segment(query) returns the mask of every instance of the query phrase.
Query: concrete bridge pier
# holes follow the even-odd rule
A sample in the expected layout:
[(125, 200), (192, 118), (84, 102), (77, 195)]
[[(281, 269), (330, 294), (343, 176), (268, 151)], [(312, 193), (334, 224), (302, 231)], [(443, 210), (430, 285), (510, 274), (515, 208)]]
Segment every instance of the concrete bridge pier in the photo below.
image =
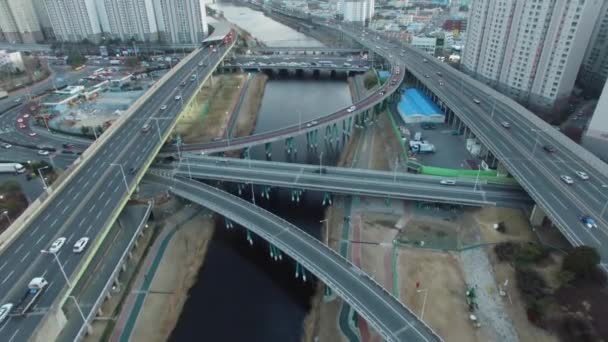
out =
[(530, 222), (532, 226), (538, 226), (542, 225), (543, 222), (546, 217), (546, 215), (544, 211), (536, 204), (535, 204), (532, 210), (532, 212), (530, 218)]
[(499, 161), (491, 154), (492, 160), (492, 164), (488, 163), (492, 168), (493, 164), (497, 163), (496, 167), (497, 169), (497, 175), (500, 176), (505, 176), (509, 174), (508, 170), (506, 168), (503, 163)]

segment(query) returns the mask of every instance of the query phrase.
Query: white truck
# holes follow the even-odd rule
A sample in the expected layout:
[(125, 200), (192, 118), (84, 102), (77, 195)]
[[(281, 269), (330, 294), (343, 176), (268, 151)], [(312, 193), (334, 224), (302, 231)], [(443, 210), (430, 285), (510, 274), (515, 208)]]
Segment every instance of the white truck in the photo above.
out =
[(35, 277), (29, 282), (27, 290), (16, 306), (15, 314), (20, 315), (25, 315), (46, 289), (48, 282), (42, 277)]
[(19, 174), (25, 172), (25, 169), (23, 165), (18, 163), (0, 163), (0, 173), (12, 173)]

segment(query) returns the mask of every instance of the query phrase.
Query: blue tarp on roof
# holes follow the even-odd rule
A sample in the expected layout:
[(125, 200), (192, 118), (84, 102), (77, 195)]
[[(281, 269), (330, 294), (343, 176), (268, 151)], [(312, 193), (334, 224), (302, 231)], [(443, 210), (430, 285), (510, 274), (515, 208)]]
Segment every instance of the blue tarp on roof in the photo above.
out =
[(389, 78), (391, 74), (390, 73), (389, 71), (378, 71), (378, 75), (380, 79), (381, 80), (383, 81)]
[(413, 88), (409, 88), (402, 93), (401, 100), (398, 105), (398, 110), (401, 116), (406, 123), (415, 122), (443, 122), (445, 114), (441, 111), (437, 105), (420, 90)]

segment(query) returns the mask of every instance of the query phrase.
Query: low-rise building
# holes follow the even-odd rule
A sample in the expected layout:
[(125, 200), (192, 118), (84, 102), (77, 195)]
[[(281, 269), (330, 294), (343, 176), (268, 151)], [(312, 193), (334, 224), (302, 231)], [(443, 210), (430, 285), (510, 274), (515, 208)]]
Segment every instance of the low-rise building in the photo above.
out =
[(17, 71), (22, 71), (25, 69), (23, 60), (21, 52), (10, 52), (6, 50), (0, 50), (0, 70), (12, 72)]
[(437, 38), (433, 37), (413, 37), (411, 43), (411, 45), (424, 51), (429, 54), (433, 56), (435, 55), (436, 46), (437, 42)]

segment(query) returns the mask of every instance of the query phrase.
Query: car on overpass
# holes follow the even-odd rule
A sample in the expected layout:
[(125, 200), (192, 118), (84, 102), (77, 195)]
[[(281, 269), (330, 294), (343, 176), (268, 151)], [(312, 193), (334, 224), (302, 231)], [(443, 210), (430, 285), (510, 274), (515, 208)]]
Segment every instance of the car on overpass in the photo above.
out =
[(473, 102), (479, 105), (480, 103), (481, 105), (481, 101), (479, 99), (475, 98), (473, 98)]
[(13, 307), (13, 305), (12, 303), (8, 303), (3, 305), (0, 307), (0, 323), (4, 321), (9, 314)]
[(589, 178), (588, 174), (582, 171), (575, 171), (575, 173), (580, 179), (584, 180), (588, 180)]
[(454, 180), (445, 179), (440, 181), (440, 184), (445, 185), (456, 185), (456, 181)]
[(556, 148), (552, 145), (544, 145), (543, 148), (546, 152), (550, 153), (554, 153), (556, 150)]
[(579, 219), (586, 227), (590, 229), (598, 227), (596, 222), (592, 217), (588, 215), (582, 214), (583, 215), (579, 215)]
[(347, 109), (348, 114), (349, 113), (351, 113), (355, 111), (356, 110), (356, 106), (354, 105), (353, 105), (351, 106)]
[(505, 121), (502, 121), (501, 124), (504, 128), (509, 129), (511, 127), (509, 122)]
[(567, 185), (571, 185), (575, 182), (574, 181), (570, 176), (564, 175), (560, 175), (560, 177), (564, 183), (569, 184)]

